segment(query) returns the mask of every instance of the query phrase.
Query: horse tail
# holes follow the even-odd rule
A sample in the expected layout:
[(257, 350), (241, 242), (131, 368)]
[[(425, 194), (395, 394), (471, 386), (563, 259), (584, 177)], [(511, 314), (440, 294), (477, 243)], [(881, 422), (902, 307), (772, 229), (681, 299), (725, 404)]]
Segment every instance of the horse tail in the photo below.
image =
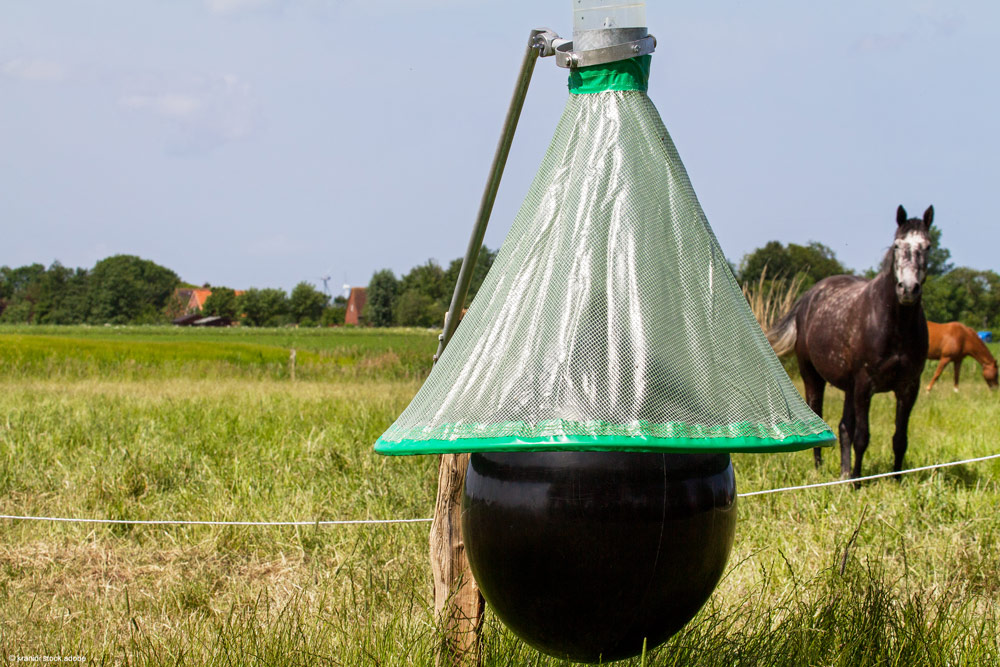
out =
[(797, 338), (797, 314), (804, 300), (800, 298), (784, 316), (766, 332), (766, 337), (778, 357), (787, 355), (794, 349)]

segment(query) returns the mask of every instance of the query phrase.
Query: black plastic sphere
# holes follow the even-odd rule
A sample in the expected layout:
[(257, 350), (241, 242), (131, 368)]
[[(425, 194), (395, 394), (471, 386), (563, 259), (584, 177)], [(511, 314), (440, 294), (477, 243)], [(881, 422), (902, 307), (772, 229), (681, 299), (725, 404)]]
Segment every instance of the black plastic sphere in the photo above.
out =
[(462, 508), (462, 529), (467, 554), (475, 578), (492, 610), (515, 634), (540, 651), (560, 658), (588, 662), (616, 660), (640, 654), (645, 638), (648, 649), (661, 644), (689, 621), (707, 600), (720, 579), (732, 547), (736, 520), (736, 488), (732, 465), (728, 454), (694, 455), (621, 452), (520, 452), (471, 455), (466, 477)]

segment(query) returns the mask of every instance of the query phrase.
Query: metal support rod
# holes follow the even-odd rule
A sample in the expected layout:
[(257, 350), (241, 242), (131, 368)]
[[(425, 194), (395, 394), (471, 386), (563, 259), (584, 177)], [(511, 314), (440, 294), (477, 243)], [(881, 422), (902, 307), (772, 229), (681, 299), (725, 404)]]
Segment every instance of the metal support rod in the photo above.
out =
[[(481, 660), (479, 636), (485, 604), (471, 571), (466, 555), (461, 533), (461, 495), (469, 454), (442, 454), (439, 463), (439, 476), (435, 512), (429, 537), (430, 555), (434, 585), (435, 614), (441, 626), (442, 640), (438, 649), (436, 663), (440, 667), (478, 665)], [(533, 30), (522, 63), (489, 174), (472, 235), (464, 257), (434, 361), (438, 360), (457, 327), (470, 284), (537, 57), (544, 51), (550, 56), (553, 51), (552, 40), (557, 37), (552, 31)]]
[(439, 345), (433, 359), (437, 361), (456, 330), (471, 281), (513, 139), (540, 47), (537, 38), (543, 31), (533, 30), (527, 46), (496, 150), (480, 205), (474, 228), (466, 251), (446, 318), (443, 332), (439, 337)]

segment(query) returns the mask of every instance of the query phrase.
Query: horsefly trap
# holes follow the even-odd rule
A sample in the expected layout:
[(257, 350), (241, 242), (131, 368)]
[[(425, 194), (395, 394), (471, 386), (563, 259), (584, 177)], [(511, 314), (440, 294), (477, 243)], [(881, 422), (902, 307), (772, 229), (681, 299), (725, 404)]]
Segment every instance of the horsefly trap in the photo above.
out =
[[(476, 580), (495, 614), (530, 645), (563, 658), (598, 661), (634, 655), (667, 639), (697, 612), (720, 579), (732, 544), (736, 514), (732, 452), (785, 452), (831, 444), (835, 435), (806, 405), (782, 368), (755, 319), (697, 199), (672, 140), (646, 92), (655, 40), (646, 27), (644, 3), (573, 0), (573, 41), (563, 40), (549, 30), (532, 31), (478, 218), (455, 291), (434, 369), (410, 404), (374, 445), (379, 454), (472, 453), (466, 478), (462, 519), (463, 539)], [(458, 320), (535, 61), (547, 55), (569, 71), (569, 97), (547, 153), (491, 269), (459, 326)]]

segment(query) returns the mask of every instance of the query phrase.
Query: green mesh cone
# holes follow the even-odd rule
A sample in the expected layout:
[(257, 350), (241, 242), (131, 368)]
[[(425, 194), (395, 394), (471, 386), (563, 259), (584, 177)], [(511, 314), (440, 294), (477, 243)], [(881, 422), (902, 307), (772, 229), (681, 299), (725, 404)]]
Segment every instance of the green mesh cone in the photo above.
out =
[(409, 405), (375, 445), (376, 452), (393, 455), (493, 451), (585, 450), (596, 451), (742, 452), (790, 451), (829, 443), (835, 438), (825, 423), (809, 409), (791, 383), (754, 318), (700, 206), (671, 139), (645, 89), (648, 57), (574, 72), (569, 99), (543, 163), (483, 286), (426, 382)]

